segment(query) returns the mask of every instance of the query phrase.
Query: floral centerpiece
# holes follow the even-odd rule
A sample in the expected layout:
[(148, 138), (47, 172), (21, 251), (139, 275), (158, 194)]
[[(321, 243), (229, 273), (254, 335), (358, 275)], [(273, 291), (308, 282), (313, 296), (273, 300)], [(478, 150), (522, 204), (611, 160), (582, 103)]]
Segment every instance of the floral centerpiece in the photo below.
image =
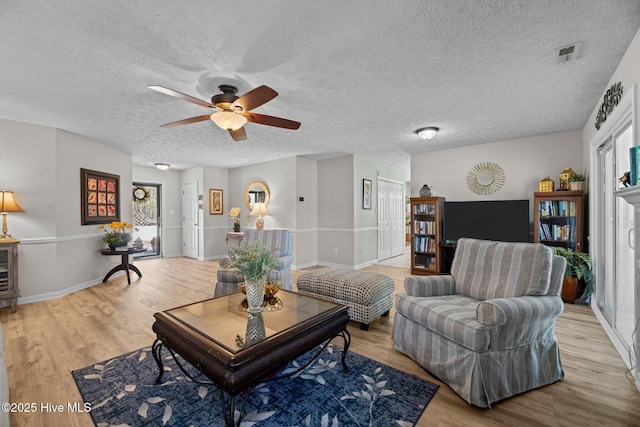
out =
[(229, 215), (229, 218), (234, 220), (233, 228), (234, 232), (239, 232), (240, 230), (240, 216), (241, 208), (239, 207), (233, 207), (229, 212), (228, 217)]
[(276, 262), (270, 250), (261, 242), (257, 240), (247, 244), (241, 244), (236, 251), (227, 268), (237, 268), (240, 273), (244, 276), (245, 280), (244, 284), (247, 296), (247, 300), (249, 307), (248, 312), (257, 312), (262, 311), (262, 304), (264, 300), (264, 292), (267, 272), (276, 266)]
[(115, 221), (108, 224), (103, 224), (99, 226), (99, 229), (105, 231), (105, 236), (103, 237), (103, 241), (108, 244), (109, 248), (112, 250), (119, 246), (126, 246), (131, 239), (131, 232), (134, 228), (131, 223)]

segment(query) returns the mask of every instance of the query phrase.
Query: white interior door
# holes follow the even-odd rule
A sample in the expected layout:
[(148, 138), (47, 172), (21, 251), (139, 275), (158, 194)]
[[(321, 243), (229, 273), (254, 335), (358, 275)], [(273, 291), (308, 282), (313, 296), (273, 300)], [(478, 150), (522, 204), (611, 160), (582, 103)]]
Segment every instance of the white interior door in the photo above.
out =
[(378, 260), (390, 258), (392, 253), (391, 249), (392, 245), (391, 234), (391, 211), (390, 188), (387, 184), (387, 181), (378, 180)]
[(198, 217), (198, 199), (197, 182), (189, 182), (182, 185), (182, 216), (183, 238), (183, 254), (185, 257), (198, 258), (198, 224), (199, 226)]
[(402, 184), (392, 182), (390, 189), (391, 219), (391, 257), (403, 254), (405, 249), (405, 232), (404, 228), (405, 224), (405, 212), (404, 193)]
[(405, 247), (405, 234), (404, 193), (402, 184), (397, 182), (380, 179), (378, 181), (378, 260), (385, 259), (403, 254)]

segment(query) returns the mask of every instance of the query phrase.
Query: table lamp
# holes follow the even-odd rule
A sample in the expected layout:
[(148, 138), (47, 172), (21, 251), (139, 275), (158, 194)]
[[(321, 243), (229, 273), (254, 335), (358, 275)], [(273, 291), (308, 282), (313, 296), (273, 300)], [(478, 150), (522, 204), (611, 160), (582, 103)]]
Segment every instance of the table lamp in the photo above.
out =
[(256, 222), (256, 229), (261, 231), (264, 227), (264, 220), (263, 216), (269, 215), (264, 202), (256, 202), (254, 205), (250, 215), (254, 216), (257, 215)]
[(22, 209), (15, 198), (13, 191), (8, 191), (0, 190), (0, 212), (2, 215), (2, 235), (0, 235), (0, 241), (17, 241), (8, 233), (7, 220), (7, 212), (24, 212), (24, 209)]

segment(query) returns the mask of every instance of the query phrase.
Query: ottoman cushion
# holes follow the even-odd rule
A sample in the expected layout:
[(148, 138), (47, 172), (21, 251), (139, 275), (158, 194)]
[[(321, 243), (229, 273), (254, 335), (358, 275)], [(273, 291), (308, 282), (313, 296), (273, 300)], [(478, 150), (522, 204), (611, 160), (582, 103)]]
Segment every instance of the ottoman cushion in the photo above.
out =
[(364, 271), (358, 271), (333, 268), (324, 268), (303, 274), (297, 281), (298, 293), (315, 296), (349, 306), (349, 314), (352, 320), (365, 324), (370, 323), (375, 318), (387, 313), (393, 307), (393, 294), (395, 286), (393, 280), (385, 275)]

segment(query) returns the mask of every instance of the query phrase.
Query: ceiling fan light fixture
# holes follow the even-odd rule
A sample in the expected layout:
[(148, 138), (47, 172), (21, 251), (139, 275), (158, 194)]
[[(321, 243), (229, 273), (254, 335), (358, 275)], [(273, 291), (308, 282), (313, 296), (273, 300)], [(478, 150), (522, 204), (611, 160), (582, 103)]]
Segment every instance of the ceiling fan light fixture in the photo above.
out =
[(229, 111), (220, 111), (222, 112), (217, 112), (210, 115), (211, 120), (222, 129), (230, 131), (234, 131), (239, 129), (247, 123), (247, 119), (243, 115), (239, 114)]
[(167, 170), (170, 166), (169, 164), (163, 163), (155, 163), (156, 168), (160, 170)]
[(427, 127), (417, 130), (416, 132), (421, 138), (425, 140), (429, 140), (436, 136), (439, 130), (439, 128), (435, 127)]

